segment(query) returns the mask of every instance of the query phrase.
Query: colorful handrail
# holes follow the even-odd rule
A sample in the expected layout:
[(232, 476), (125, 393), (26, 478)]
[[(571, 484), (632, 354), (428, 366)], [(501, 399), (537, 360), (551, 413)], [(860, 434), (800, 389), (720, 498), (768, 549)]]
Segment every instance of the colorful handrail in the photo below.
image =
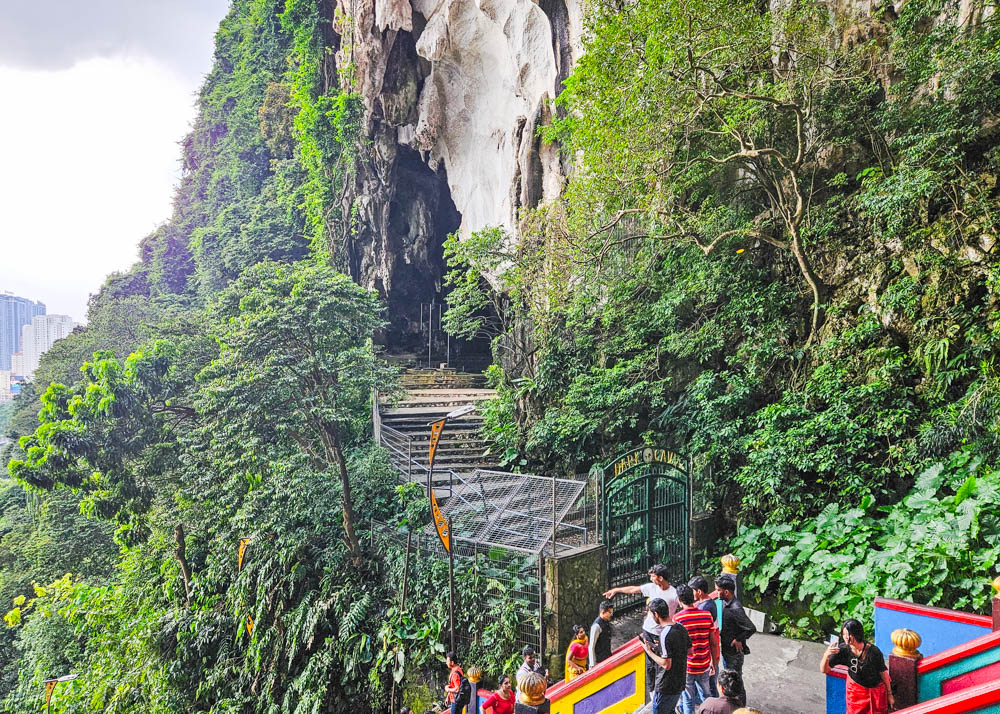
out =
[(570, 682), (560, 682), (548, 688), (545, 696), (550, 700), (551, 714), (620, 714), (631, 713), (643, 706), (646, 695), (645, 670), (645, 656), (638, 638), (634, 638), (613, 652), (612, 656)]
[(901, 710), (897, 710), (896, 714), (962, 714), (976, 712), (991, 712), (1000, 711), (1000, 679), (989, 683), (965, 689), (912, 706)]
[(1000, 630), (982, 636), (930, 656), (922, 658), (917, 666), (918, 673), (923, 674), (946, 666), (989, 650), (1000, 647)]
[(992, 628), (992, 617), (932, 606), (919, 605), (914, 603), (889, 598), (875, 597), (875, 608), (880, 608), (898, 611), (906, 613), (988, 628)]

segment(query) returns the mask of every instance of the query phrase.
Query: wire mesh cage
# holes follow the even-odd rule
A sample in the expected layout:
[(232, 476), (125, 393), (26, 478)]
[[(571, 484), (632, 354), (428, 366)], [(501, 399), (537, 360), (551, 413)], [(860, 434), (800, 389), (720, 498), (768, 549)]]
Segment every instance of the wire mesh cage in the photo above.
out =
[(580, 510), (581, 497), (585, 495), (586, 482), (491, 470), (477, 469), (458, 484), (442, 509), (443, 514), (452, 521), (453, 532), (457, 538), (532, 554), (541, 553), (548, 545), (556, 554), (588, 542), (587, 523), (566, 518), (574, 509)]

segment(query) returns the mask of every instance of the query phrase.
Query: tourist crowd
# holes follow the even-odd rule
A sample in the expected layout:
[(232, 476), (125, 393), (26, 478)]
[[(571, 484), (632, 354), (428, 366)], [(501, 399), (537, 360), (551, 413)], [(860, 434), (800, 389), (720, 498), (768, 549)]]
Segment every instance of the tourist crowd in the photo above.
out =
[[(565, 655), (565, 681), (572, 681), (612, 655), (613, 613), (612, 597), (623, 594), (643, 595), (648, 600), (639, 639), (646, 656), (645, 677), (647, 690), (651, 695), (653, 714), (762, 714), (758, 710), (747, 707), (747, 694), (742, 675), (745, 657), (751, 652), (747, 641), (757, 630), (736, 596), (736, 577), (726, 572), (714, 580), (714, 590), (704, 576), (695, 576), (686, 584), (670, 585), (666, 566), (656, 565), (649, 569), (649, 582), (609, 589), (589, 630), (581, 625), (574, 625)], [(875, 645), (866, 641), (861, 623), (856, 620), (846, 621), (838, 638), (832, 638), (819, 666), (824, 673), (841, 664), (848, 668), (846, 691), (847, 714), (887, 714), (894, 704), (885, 658)], [(501, 674), (496, 689), (481, 703), (482, 714), (515, 714), (518, 710), (539, 714), (549, 712), (548, 701), (543, 698), (526, 708), (518, 705), (517, 694), (509, 676)], [(452, 714), (460, 714), (470, 705), (472, 689), (453, 652), (448, 652), (449, 679), (445, 691), (445, 707)], [(515, 683), (532, 674), (540, 686), (548, 683), (550, 673), (529, 645), (522, 650), (522, 663), (515, 675)]]
[[(654, 714), (752, 714), (758, 710), (746, 708), (746, 694), (742, 676), (744, 658), (750, 651), (747, 641), (757, 630), (736, 598), (736, 578), (726, 573), (715, 579), (714, 589), (703, 576), (695, 576), (686, 584), (670, 585), (667, 567), (655, 564), (649, 571), (649, 583), (608, 589), (589, 630), (581, 625), (573, 625), (565, 655), (565, 680), (570, 682), (612, 655), (612, 637), (614, 633), (612, 597), (621, 594), (642, 594), (648, 601), (639, 638), (646, 655), (646, 686), (651, 695)], [(481, 703), (482, 714), (513, 714), (517, 705), (516, 683), (529, 674), (539, 675), (548, 683), (549, 672), (531, 646), (522, 649), (522, 662), (512, 683), (508, 675), (500, 675), (496, 689)], [(470, 703), (472, 690), (454, 653), (447, 654), (449, 677), (445, 690), (445, 707), (453, 714), (460, 714)], [(540, 714), (548, 711), (548, 702), (542, 702), (531, 709)]]

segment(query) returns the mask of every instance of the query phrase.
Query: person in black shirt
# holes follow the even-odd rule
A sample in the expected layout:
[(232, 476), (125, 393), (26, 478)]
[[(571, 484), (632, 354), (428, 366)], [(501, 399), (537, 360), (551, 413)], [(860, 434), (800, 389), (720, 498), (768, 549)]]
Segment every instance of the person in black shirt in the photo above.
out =
[(610, 600), (606, 600), (601, 603), (598, 616), (590, 627), (588, 665), (591, 669), (598, 663), (610, 657), (612, 652), (611, 645), (611, 639), (613, 632), (613, 627), (611, 620), (613, 613), (613, 604)]
[(833, 667), (843, 665), (848, 668), (846, 684), (846, 714), (887, 714), (894, 704), (889, 675), (882, 652), (872, 643), (866, 641), (862, 624), (857, 619), (849, 619), (844, 624), (841, 634), (842, 643), (832, 642), (821, 659), (820, 671), (828, 675)]
[(742, 605), (735, 597), (736, 580), (732, 575), (722, 574), (715, 580), (720, 599), (724, 601), (720, 631), (721, 651), (724, 668), (736, 671), (741, 674), (745, 655), (751, 652), (746, 640), (756, 632), (756, 628), (743, 609)]
[(647, 608), (652, 615), (657, 625), (662, 627), (659, 637), (660, 654), (656, 653), (651, 646), (652, 635), (645, 631), (640, 635), (641, 643), (647, 655), (657, 666), (652, 701), (652, 714), (673, 714), (686, 685), (687, 655), (692, 643), (684, 627), (671, 621), (668, 603), (659, 597), (649, 601)]

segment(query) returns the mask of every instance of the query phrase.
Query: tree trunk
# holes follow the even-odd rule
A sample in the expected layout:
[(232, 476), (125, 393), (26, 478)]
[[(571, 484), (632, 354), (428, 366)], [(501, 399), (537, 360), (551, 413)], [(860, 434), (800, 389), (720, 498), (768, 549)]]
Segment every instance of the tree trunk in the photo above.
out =
[(801, 245), (798, 229), (793, 229), (790, 247), (802, 274), (812, 293), (813, 299), (811, 322), (809, 335), (804, 345), (805, 350), (810, 347), (816, 336), (819, 324), (819, 314), (822, 297), (822, 292), (820, 283), (810, 266)]
[(335, 430), (332, 436), (332, 444), (335, 460), (339, 468), (342, 490), (342, 511), (349, 550), (355, 567), (360, 567), (362, 556), (361, 550), (354, 527), (355, 521), (354, 512), (348, 473), (339, 434)]

